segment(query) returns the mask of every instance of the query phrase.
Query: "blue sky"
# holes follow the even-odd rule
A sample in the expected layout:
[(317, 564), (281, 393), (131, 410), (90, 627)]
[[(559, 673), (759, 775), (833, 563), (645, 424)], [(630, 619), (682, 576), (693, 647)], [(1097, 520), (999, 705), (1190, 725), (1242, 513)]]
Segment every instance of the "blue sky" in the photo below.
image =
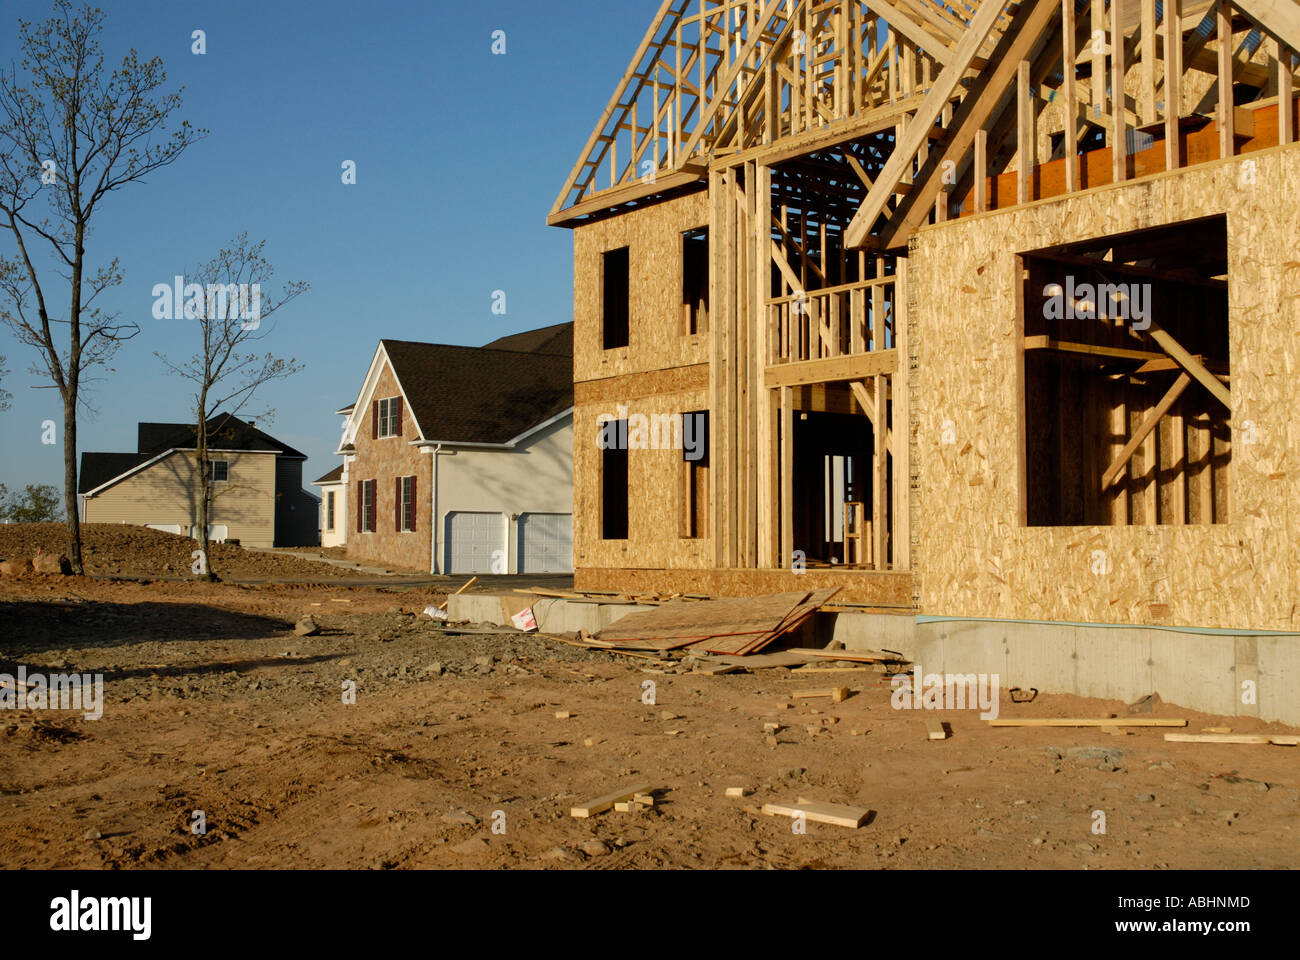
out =
[[(549, 208), (658, 7), (657, 0), (347, 2), (263, 0), (100, 0), (109, 18), (101, 40), (110, 66), (130, 48), (164, 59), (170, 89), (184, 85), (182, 117), (211, 133), (171, 166), (110, 196), (96, 218), (87, 248), (91, 268), (119, 256), (125, 279), (103, 302), (143, 328), (89, 393), (96, 412), (80, 419), (79, 451), (134, 451), (137, 420), (188, 420), (193, 392), (188, 383), (166, 373), (153, 351), (183, 358), (194, 352), (196, 325), (152, 319), (152, 287), (210, 258), (243, 231), (266, 244), (278, 280), (306, 280), (313, 289), (281, 312), (262, 347), (305, 364), (303, 373), (264, 388), (254, 406), (275, 411), (267, 431), (309, 455), (305, 484), (331, 469), (341, 421), (332, 411), (354, 399), (379, 337), (480, 345), (505, 334), (572, 319), (572, 236), (544, 224)], [(41, 445), (42, 421), (63, 422), (58, 393), (28, 371), (37, 354), (0, 327), (12, 409), (0, 415), (0, 480), (11, 489), (36, 481), (62, 487), (62, 446)], [(0, 12), (0, 66), (18, 60), (16, 19), (44, 20), (52, 10), (48, 0), (6, 0)], [(491, 54), (494, 30), (506, 31), (507, 55)], [(357, 185), (342, 185), (341, 164), (357, 163)], [(49, 260), (43, 275), (65, 312), (67, 284), (51, 287)], [(206, 31), (206, 56), (190, 52), (195, 29)], [(507, 292), (507, 315), (492, 313), (494, 290)], [(0, 254), (15, 252), (8, 232), (0, 233)]]

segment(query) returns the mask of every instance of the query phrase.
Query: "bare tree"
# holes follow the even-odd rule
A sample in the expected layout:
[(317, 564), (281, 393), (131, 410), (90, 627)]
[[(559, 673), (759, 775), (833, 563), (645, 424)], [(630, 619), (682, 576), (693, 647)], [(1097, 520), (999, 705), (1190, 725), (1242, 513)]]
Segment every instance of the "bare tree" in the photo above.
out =
[[(7, 411), (10, 407), (12, 399), (12, 394), (7, 390), (0, 386), (0, 412)], [(6, 359), (4, 356), (0, 356), (0, 382), (2, 382), (4, 377), (8, 375), (10, 371), (4, 367)]]
[[(8, 232), (17, 253), (0, 259), (0, 316), (21, 342), (37, 348), (40, 358), (32, 372), (46, 374), (61, 393), (64, 411), (64, 501), (68, 532), (68, 553), (74, 573), (83, 573), (77, 502), (77, 417), (84, 372), (97, 365), (106, 366), (123, 341), (138, 333), (139, 327), (95, 306), (98, 295), (122, 282), (117, 258), (91, 272), (85, 256), (91, 222), (110, 193), (174, 162), (186, 148), (206, 134), (183, 121), (169, 134), (169, 120), (181, 105), (180, 92), (160, 93), (167, 79), (160, 58), (145, 59), (132, 49), (117, 68), (107, 70), (98, 38), (106, 15), (85, 5), (78, 14), (68, 0), (54, 0), (54, 17), (40, 24), (19, 20), (21, 68), (0, 69), (0, 228)], [(66, 282), (67, 302), (56, 301), (56, 288)], [(67, 341), (53, 332), (55, 323), (66, 327)]]
[(194, 409), (196, 438), (195, 467), (200, 484), (199, 525), (202, 559), (199, 576), (209, 580), (217, 579), (209, 559), (208, 533), (212, 499), (212, 472), (207, 455), (212, 441), (233, 428), (232, 420), (250, 405), (258, 389), (269, 382), (291, 376), (303, 368), (294, 360), (254, 352), (253, 344), (267, 337), (272, 328), (266, 322), (275, 312), (308, 290), (310, 285), (300, 282), (286, 283), (278, 298), (269, 297), (266, 289), (274, 275), (274, 267), (263, 255), (265, 241), (250, 245), (246, 232), (191, 274), (185, 286), (184, 319), (197, 321), (201, 342), (200, 351), (184, 362), (174, 362), (155, 351), (169, 371), (188, 380), (195, 385)]

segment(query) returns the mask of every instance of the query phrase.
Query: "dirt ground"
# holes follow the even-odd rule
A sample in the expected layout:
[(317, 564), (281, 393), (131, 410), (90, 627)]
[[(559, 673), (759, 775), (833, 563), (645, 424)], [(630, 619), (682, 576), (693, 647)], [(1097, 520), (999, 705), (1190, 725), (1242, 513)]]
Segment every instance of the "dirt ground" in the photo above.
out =
[[(682, 672), (679, 666), (576, 648), (535, 636), (456, 636), (416, 613), (438, 596), (430, 590), (136, 583), (52, 577), (0, 584), (0, 667), (103, 672), (106, 705), (99, 721), (60, 711), (0, 710), (0, 866), (7, 868), (1002, 868), (1292, 868), (1300, 851), (1300, 748), (1166, 743), (1157, 729), (1120, 738), (1093, 729), (990, 729), (971, 712), (942, 713), (952, 738), (929, 742), (921, 713), (893, 710), (879, 670), (794, 677), (784, 668), (714, 677)], [(866, 806), (872, 817), (860, 830), (812, 823), (799, 835), (790, 820), (759, 814), (762, 804), (803, 799)], [(657, 789), (654, 809), (574, 819), (570, 806), (640, 780)], [(1001, 715), (1100, 716), (1125, 713), (1124, 704), (1051, 695), (1013, 707), (1003, 690)], [(1241, 732), (1274, 729), (1253, 721), (1209, 717), (1162, 703), (1154, 715), (1188, 718), (1190, 731), (1223, 724)], [(786, 708), (790, 691), (846, 684), (857, 692), (840, 705), (817, 699)], [(308, 612), (323, 626), (319, 637), (297, 637), (291, 625)], [(644, 682), (655, 683), (655, 705), (642, 703)], [(733, 785), (754, 790), (742, 800), (724, 797)], [(344, 682), (355, 681), (355, 705), (344, 704)], [(206, 834), (193, 833), (194, 811), (204, 812)], [(783, 725), (770, 741), (763, 723)]]
[[(137, 526), (102, 524), (83, 524), (83, 562), (89, 575), (164, 579), (190, 577), (196, 543), (190, 538)], [(223, 579), (283, 579), (302, 578), (325, 579), (375, 579), (373, 575), (293, 556), (285, 552), (256, 552), (225, 544), (210, 544), (209, 557), (212, 569)], [(40, 546), (47, 553), (66, 553), (66, 532), (63, 524), (0, 524), (0, 559), (32, 558)], [(335, 559), (347, 559), (339, 548), (303, 550)]]

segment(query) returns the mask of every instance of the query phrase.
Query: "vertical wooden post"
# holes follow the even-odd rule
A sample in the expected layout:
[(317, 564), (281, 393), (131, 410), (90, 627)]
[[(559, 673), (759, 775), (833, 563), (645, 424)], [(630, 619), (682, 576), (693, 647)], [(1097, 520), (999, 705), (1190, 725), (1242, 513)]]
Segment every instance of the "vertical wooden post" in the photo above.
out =
[[(724, 172), (715, 170), (710, 173), (711, 222), (710, 227), (710, 307), (713, 315), (708, 329), (710, 358), (709, 368), (710, 424), (710, 482), (708, 486), (710, 533), (714, 568), (725, 567), (725, 515), (726, 489), (729, 483), (726, 467), (727, 440), (726, 435), (725, 358), (724, 343), (726, 320), (725, 298), (727, 258), (725, 249), (729, 183)], [(701, 16), (701, 31), (705, 25)]]
[(1187, 514), (1187, 494), (1186, 487), (1188, 470), (1185, 423), (1182, 411), (1181, 398), (1171, 411), (1169, 419), (1171, 434), (1171, 473), (1173, 480), (1171, 502), (1172, 522), (1176, 525), (1186, 524)]
[(1031, 180), (1036, 152), (1036, 144), (1033, 128), (1032, 105), (1030, 99), (1030, 63), (1026, 60), (1021, 60), (1017, 68), (1017, 147), (1018, 151), (1017, 178), (1017, 203), (1022, 204), (1032, 199), (1031, 190)]
[(1111, 66), (1112, 140), (1111, 146), (1113, 182), (1119, 183), (1127, 180), (1127, 128), (1125, 116), (1125, 85), (1126, 67), (1124, 49), (1124, 37), (1120, 23), (1120, 3), (1115, 0), (1111, 5), (1111, 30), (1110, 34)]
[(911, 565), (910, 536), (910, 447), (911, 441), (910, 408), (909, 315), (906, 307), (908, 296), (908, 258), (901, 257), (897, 259), (894, 291), (895, 335), (898, 363), (896, 371), (891, 378), (891, 407), (890, 426), (893, 436), (893, 492), (894, 508), (891, 541), (893, 570), (909, 570)]
[(1181, 104), (1182, 54), (1182, 28), (1179, 10), (1181, 0), (1164, 0), (1165, 28), (1165, 106), (1166, 170), (1178, 169), (1181, 165), (1180, 122)]
[(1277, 51), (1278, 67), (1278, 106), (1279, 146), (1291, 143), (1294, 137), (1292, 112), (1293, 98), (1293, 85), (1291, 64), (1292, 52), (1288, 46), (1279, 42)]
[[(987, 143), (988, 135), (987, 130), (981, 129), (976, 132), (975, 143), (974, 178), (974, 201), (975, 213), (985, 213), (988, 208), (987, 183)], [(1068, 3), (1072, 0), (1064, 0)]]
[(779, 568), (790, 569), (795, 547), (793, 540), (793, 391), (791, 387), (781, 387), (780, 392), (780, 536), (781, 552)]
[(1232, 8), (1228, 0), (1218, 0), (1216, 11), (1217, 22), (1216, 39), (1218, 58), (1219, 132), (1220, 158), (1232, 157), (1235, 152), (1234, 107), (1232, 79), (1232, 33), (1231, 24)]
[(878, 374), (874, 379), (874, 418), (873, 435), (874, 441), (872, 483), (873, 558), (876, 570), (884, 570), (886, 566), (886, 536), (889, 524), (889, 513), (887, 499), (887, 447), (886, 443), (888, 418), (887, 413), (888, 377)]
[(1156, 121), (1155, 100), (1156, 0), (1141, 0), (1140, 51), (1140, 88), (1138, 100), (1139, 123), (1143, 125)]
[(1076, 85), (1076, 61), (1077, 57), (1075, 15), (1075, 0), (1062, 0), (1063, 85), (1064, 147), (1067, 194), (1079, 189), (1078, 164), (1078, 131)]
[(1090, 38), (1089, 47), (1091, 54), (1091, 103), (1094, 119), (1099, 121), (1106, 111), (1105, 49), (1099, 52), (1096, 40), (1099, 32), (1105, 38), (1106, 28), (1105, 0), (1091, 0), (1090, 15)]

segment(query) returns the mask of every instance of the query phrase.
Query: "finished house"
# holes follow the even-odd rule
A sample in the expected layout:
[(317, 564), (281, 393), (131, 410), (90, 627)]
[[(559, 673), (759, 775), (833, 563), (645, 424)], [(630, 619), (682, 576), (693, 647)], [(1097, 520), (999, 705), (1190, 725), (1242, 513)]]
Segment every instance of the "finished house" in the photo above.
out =
[(331, 546), (346, 542), (349, 558), (445, 574), (563, 573), (572, 571), (573, 488), (572, 409), (572, 324), (563, 324), (503, 338), (480, 348), (391, 340), (379, 343), (356, 401), (336, 412), (346, 418), (339, 450), (343, 465), (316, 482), (322, 491), (322, 540)]
[[(251, 547), (309, 546), (317, 544), (317, 498), (302, 489), (302, 466), (307, 456), (232, 415), (218, 414), (208, 421), (208, 462), (212, 477), (209, 539), (219, 542), (234, 540)], [(82, 519), (86, 523), (127, 523), (187, 536), (198, 534), (200, 487), (196, 461), (196, 430), (193, 424), (139, 423), (136, 453), (83, 453), (79, 479)]]

